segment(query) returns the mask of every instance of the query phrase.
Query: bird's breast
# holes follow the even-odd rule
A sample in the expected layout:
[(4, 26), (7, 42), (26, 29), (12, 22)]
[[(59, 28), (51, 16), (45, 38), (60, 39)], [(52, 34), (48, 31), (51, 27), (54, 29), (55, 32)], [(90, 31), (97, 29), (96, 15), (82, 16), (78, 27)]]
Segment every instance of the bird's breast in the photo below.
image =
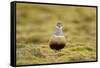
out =
[(64, 36), (54, 36), (50, 38), (49, 43), (50, 44), (58, 44), (58, 45), (62, 44), (66, 44), (66, 40)]

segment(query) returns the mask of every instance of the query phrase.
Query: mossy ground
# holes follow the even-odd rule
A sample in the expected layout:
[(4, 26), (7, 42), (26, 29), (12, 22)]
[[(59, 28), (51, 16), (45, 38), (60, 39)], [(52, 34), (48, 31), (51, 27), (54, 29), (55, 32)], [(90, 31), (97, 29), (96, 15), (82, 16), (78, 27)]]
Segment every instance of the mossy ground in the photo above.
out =
[[(24, 4), (18, 3), (16, 7), (17, 7), (16, 14), (16, 32), (17, 30), (16, 39), (16, 57), (16, 64), (19, 65), (36, 64), (43, 64), (54, 63), (71, 62), (89, 61), (95, 61), (96, 59), (96, 8), (92, 7), (84, 7), (64, 6), (60, 6), (52, 5), (54, 6), (48, 5)], [(49, 48), (48, 41), (51, 36), (55, 31), (55, 26), (56, 24), (59, 20), (62, 21), (64, 35), (67, 41), (66, 42), (66, 47), (60, 51), (56, 52)]]

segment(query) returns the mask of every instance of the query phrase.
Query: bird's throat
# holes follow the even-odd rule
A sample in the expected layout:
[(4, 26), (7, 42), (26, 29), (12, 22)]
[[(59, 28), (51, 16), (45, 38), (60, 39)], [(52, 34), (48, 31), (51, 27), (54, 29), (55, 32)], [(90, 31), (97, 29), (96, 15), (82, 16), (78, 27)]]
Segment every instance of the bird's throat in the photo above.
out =
[(62, 28), (56, 28), (56, 31), (55, 35), (58, 36), (63, 36), (63, 33)]

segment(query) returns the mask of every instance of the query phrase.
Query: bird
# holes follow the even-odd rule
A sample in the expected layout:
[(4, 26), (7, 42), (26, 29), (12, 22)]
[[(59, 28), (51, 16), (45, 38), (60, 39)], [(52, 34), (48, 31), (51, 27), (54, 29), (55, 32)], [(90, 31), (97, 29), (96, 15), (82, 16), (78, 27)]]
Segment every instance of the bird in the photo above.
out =
[(59, 20), (59, 22), (57, 22), (56, 27), (56, 32), (54, 33), (53, 34), (50, 38), (49, 41), (49, 46), (52, 50), (57, 51), (62, 51), (60, 50), (64, 48), (66, 44), (66, 40), (64, 36), (64, 34), (62, 30), (62, 24)]

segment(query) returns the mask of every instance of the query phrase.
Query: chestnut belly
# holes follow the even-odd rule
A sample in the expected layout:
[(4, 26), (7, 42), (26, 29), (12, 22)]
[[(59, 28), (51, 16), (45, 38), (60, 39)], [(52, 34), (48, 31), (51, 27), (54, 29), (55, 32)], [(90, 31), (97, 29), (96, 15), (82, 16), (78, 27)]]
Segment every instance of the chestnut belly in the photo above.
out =
[(64, 48), (65, 46), (65, 44), (50, 44), (50, 48), (54, 50), (60, 50)]

